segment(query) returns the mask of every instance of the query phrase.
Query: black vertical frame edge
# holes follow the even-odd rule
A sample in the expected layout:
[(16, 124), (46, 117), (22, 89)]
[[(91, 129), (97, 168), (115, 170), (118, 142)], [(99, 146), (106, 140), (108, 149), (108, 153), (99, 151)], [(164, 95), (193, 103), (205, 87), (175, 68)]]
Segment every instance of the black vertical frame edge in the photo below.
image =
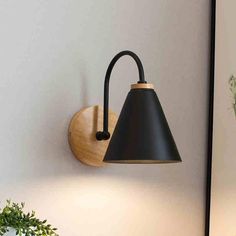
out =
[(216, 34), (215, 36), (216, 20), (216, 1), (218, 0), (211, 0), (211, 27), (210, 58), (210, 74), (209, 95), (209, 113), (208, 118), (209, 116), (208, 127), (208, 142), (207, 159), (207, 163), (206, 184), (206, 200), (205, 221), (205, 236), (209, 236), (210, 232), (210, 220), (211, 198), (211, 193), (212, 171), (212, 154), (213, 132), (213, 124), (214, 102), (214, 88), (215, 66), (215, 42)]

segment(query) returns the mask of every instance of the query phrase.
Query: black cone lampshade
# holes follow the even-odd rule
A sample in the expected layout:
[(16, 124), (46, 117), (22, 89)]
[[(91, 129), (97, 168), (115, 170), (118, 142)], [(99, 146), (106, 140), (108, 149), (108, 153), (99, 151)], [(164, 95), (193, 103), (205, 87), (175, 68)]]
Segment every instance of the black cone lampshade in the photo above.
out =
[(109, 66), (106, 75), (104, 87), (104, 112), (103, 131), (97, 132), (96, 136), (97, 140), (105, 140), (110, 138), (110, 135), (108, 131), (108, 113), (109, 81), (112, 69), (117, 60), (124, 55), (129, 55), (136, 61), (139, 71), (139, 79), (138, 83), (131, 86), (131, 89), (127, 96), (108, 147), (103, 161), (113, 163), (131, 163), (135, 164), (144, 163), (166, 163), (181, 162), (181, 159), (160, 103), (152, 85), (147, 83), (144, 78), (144, 73), (141, 61), (134, 52), (124, 51), (115, 56)]
[(105, 162), (122, 163), (160, 163), (177, 162), (181, 161), (178, 151), (171, 133), (160, 103), (154, 89), (144, 89), (131, 89), (127, 97), (120, 115), (104, 159)]

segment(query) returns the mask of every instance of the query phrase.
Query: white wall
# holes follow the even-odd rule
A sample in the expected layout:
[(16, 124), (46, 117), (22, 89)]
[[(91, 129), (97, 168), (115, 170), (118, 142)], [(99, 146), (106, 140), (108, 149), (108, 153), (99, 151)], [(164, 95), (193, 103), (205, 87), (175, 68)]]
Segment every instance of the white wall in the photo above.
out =
[[(209, 24), (209, 1), (205, 0), (138, 0), (102, 0), (98, 1), (86, 0), (10, 0), (0, 2), (0, 105), (1, 110), (0, 123), (0, 155), (1, 159), (0, 172), (0, 198), (1, 202), (8, 198), (18, 201), (25, 201), (28, 209), (35, 209), (40, 217), (47, 219), (58, 228), (61, 236), (174, 236), (203, 236), (204, 222), (204, 193), (205, 179), (208, 64)], [(155, 85), (183, 160), (183, 164), (157, 165), (112, 165), (106, 168), (96, 169), (81, 165), (72, 155), (67, 142), (67, 130), (70, 119), (75, 112), (85, 106), (102, 103), (104, 75), (111, 58), (122, 49), (130, 49), (137, 53), (143, 61), (147, 79)], [(138, 79), (136, 65), (129, 57), (123, 59), (117, 64), (111, 79), (111, 107), (116, 111), (120, 110), (130, 85)]]

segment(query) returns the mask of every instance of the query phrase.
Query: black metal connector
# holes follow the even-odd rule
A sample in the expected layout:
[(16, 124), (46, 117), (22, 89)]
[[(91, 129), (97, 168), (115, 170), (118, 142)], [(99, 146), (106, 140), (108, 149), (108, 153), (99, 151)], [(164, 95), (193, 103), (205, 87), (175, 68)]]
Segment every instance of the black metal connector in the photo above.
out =
[(99, 131), (96, 133), (96, 139), (100, 141), (103, 140), (108, 140), (110, 137), (110, 133), (109, 132)]

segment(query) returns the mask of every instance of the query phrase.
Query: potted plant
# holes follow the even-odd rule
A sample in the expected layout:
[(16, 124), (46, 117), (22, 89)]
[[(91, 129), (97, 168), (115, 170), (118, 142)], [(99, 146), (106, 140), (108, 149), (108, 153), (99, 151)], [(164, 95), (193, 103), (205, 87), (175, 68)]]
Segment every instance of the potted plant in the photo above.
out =
[(24, 203), (18, 204), (19, 203), (14, 203), (9, 200), (7, 200), (7, 202), (6, 206), (2, 209), (0, 209), (0, 236), (8, 236), (12, 235), (27, 236), (59, 236), (56, 232), (57, 229), (52, 227), (49, 223), (48, 225), (46, 220), (42, 221), (35, 217), (35, 212), (33, 211), (30, 213), (23, 213)]

